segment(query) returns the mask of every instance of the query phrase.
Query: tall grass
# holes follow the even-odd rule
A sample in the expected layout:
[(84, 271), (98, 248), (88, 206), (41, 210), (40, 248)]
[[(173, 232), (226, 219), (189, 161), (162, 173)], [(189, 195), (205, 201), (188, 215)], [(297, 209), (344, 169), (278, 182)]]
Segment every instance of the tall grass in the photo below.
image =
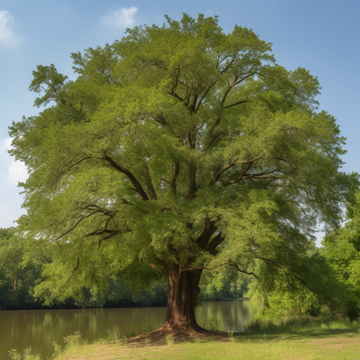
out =
[(41, 360), (41, 356), (39, 354), (37, 355), (30, 354), (32, 353), (32, 349), (30, 346), (29, 348), (25, 349), (23, 355), (19, 354), (15, 349), (13, 349), (9, 351), (9, 355), (12, 360)]
[[(76, 331), (75, 333), (64, 337), (64, 346), (60, 345), (53, 341), (54, 352), (51, 358), (53, 360), (60, 360), (68, 354), (78, 351), (80, 347), (87, 345), (87, 341), (82, 338), (80, 331)], [(95, 342), (101, 344), (106, 344), (109, 342), (114, 342), (117, 344), (127, 344), (127, 338), (121, 336), (121, 332), (118, 326), (114, 326), (114, 327), (106, 331), (107, 335), (106, 339), (100, 339)], [(30, 347), (25, 349), (23, 354), (18, 353), (17, 350), (13, 349), (9, 351), (9, 355), (12, 360), (42, 360), (41, 354), (33, 355), (32, 352), (32, 348)]]
[(87, 344), (87, 342), (83, 340), (82, 336), (79, 330), (74, 333), (64, 337), (64, 348), (63, 348), (55, 342), (53, 342), (54, 349), (54, 353), (52, 357), (52, 359), (57, 360), (62, 358), (65, 353), (73, 352), (74, 351), (78, 349), (79, 347)]
[(113, 328), (106, 330), (107, 336), (106, 340), (112, 342), (118, 343), (122, 343), (127, 344), (127, 337), (125, 336), (121, 336), (121, 331), (118, 326), (114, 326)]

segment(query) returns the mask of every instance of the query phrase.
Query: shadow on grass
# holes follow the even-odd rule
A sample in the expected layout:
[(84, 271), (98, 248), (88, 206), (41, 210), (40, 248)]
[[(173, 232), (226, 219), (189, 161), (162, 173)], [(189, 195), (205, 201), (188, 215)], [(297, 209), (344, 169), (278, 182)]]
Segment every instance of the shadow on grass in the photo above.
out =
[(350, 322), (349, 320), (332, 317), (323, 318), (301, 317), (295, 317), (297, 318), (273, 319), (267, 319), (265, 318), (256, 320), (249, 324), (244, 332), (235, 334), (237, 339), (261, 340), (268, 339), (291, 339), (311, 337), (312, 338), (322, 338), (330, 336), (343, 335), (347, 335), (352, 336), (360, 332), (360, 322), (358, 321)]
[[(196, 343), (227, 342), (254, 342), (275, 341), (294, 340), (307, 338), (312, 339), (320, 339), (334, 336), (351, 337), (357, 336), (360, 332), (360, 322), (351, 322), (345, 319), (334, 317), (321, 318), (305, 317), (292, 317), (294, 318), (272, 319), (267, 319), (263, 318), (252, 322), (246, 327), (245, 331), (236, 333), (232, 332), (219, 331), (216, 329), (212, 329), (211, 333), (206, 336), (201, 336), (193, 337), (189, 336), (182, 338), (174, 338), (172, 343), (183, 343), (181, 342)], [(149, 341), (145, 343), (143, 342), (136, 344), (138, 346), (154, 346), (169, 345), (168, 340), (156, 341), (149, 337)]]

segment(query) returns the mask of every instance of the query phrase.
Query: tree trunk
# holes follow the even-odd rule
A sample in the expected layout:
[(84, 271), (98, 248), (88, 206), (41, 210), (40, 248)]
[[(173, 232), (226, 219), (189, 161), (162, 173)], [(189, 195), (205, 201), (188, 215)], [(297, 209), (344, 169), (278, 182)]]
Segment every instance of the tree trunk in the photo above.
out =
[(167, 292), (168, 296), (167, 301), (167, 309), (166, 318), (162, 329), (176, 332), (199, 331), (204, 330), (196, 323), (195, 314), (195, 310), (196, 298), (200, 290), (198, 286), (202, 270), (186, 271), (181, 271), (178, 265), (172, 264), (165, 271), (167, 279)]
[(196, 323), (195, 314), (195, 307), (197, 295), (200, 291), (198, 286), (202, 270), (185, 271), (181, 271), (180, 267), (176, 264), (170, 264), (163, 271), (167, 278), (168, 295), (167, 304), (167, 311), (165, 321), (162, 327), (154, 331), (136, 336), (128, 340), (129, 343), (133, 343), (145, 341), (149, 339), (153, 342), (164, 341), (168, 336), (172, 336), (179, 340), (183, 340), (188, 338), (212, 336), (215, 333), (202, 328)]

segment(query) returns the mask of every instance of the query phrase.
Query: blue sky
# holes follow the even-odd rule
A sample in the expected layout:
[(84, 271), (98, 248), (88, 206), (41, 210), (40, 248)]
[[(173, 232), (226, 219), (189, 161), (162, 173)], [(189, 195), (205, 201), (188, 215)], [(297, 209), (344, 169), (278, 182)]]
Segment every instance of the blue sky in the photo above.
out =
[(0, 0), (0, 227), (9, 227), (25, 211), (21, 207), (22, 199), (16, 182), (26, 180), (26, 168), (6, 154), (11, 142), (8, 133), (8, 126), (26, 116), (37, 115), (38, 109), (32, 105), (37, 95), (28, 91), (36, 65), (48, 65), (54, 63), (58, 71), (74, 79), (70, 54), (91, 47), (101, 46), (123, 37), (126, 27), (144, 24), (164, 24), (164, 13), (179, 21), (184, 11), (195, 18), (199, 12), (209, 16), (218, 15), (220, 24), (227, 33), (236, 25), (251, 28), (260, 38), (273, 44), (273, 50), (277, 63), (289, 69), (304, 67), (319, 78), (322, 89), (319, 99), (320, 107), (336, 117), (342, 133), (347, 139), (344, 172), (360, 171), (360, 137), (359, 107), (360, 101), (360, 40), (360, 0), (311, 0), (289, 0), (215, 1), (211, 0), (189, 1), (90, 1), (74, 0), (70, 2), (54, 0)]

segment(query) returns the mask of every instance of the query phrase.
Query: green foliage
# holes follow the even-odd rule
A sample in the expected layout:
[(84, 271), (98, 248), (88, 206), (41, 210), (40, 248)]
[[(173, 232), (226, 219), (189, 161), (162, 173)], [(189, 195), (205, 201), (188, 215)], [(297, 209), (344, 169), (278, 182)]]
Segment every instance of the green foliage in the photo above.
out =
[[(29, 89), (43, 95), (35, 100), (35, 105), (49, 105), (36, 116), (26, 118), (10, 127), (10, 135), (14, 138), (11, 154), (25, 163), (29, 171), (29, 179), (23, 185), (27, 214), (18, 219), (22, 236), (30, 240), (26, 251), (27, 263), (37, 254), (44, 253), (53, 260), (42, 268), (46, 280), (36, 287), (35, 295), (45, 297), (49, 304), (56, 299), (81, 298), (85, 287), (92, 295), (105, 294), (110, 278), (125, 271), (141, 273), (138, 277), (131, 276), (134, 283), (148, 285), (174, 268), (180, 273), (197, 269), (213, 270), (225, 264), (234, 265), (243, 273), (266, 277), (265, 284), (279, 276), (291, 283), (301, 283), (302, 277), (314, 273), (305, 271), (304, 262), (317, 221), (323, 221), (328, 228), (336, 227), (341, 219), (342, 205), (352, 199), (352, 189), (358, 182), (357, 174), (350, 176), (340, 172), (344, 140), (333, 117), (323, 111), (317, 112), (315, 98), (320, 88), (318, 79), (302, 68), (289, 71), (275, 63), (270, 44), (263, 41), (249, 29), (235, 26), (231, 33), (225, 35), (215, 18), (199, 15), (196, 20), (185, 14), (180, 22), (167, 18), (167, 24), (161, 27), (154, 25), (128, 29), (125, 38), (110, 45), (72, 54), (77, 79), (73, 81), (58, 73), (54, 65), (37, 67)], [(220, 286), (213, 282), (209, 289), (214, 288), (219, 292)]]
[(14, 349), (13, 349), (9, 351), (9, 355), (12, 360), (41, 360), (41, 356), (39, 355), (34, 355), (30, 353), (32, 353), (32, 349), (31, 346), (24, 350), (24, 352), (23, 356), (20, 354)]
[(114, 326), (112, 329), (108, 329), (107, 332), (108, 336), (107, 337), (108, 341), (113, 341), (118, 342), (121, 338), (121, 332), (118, 326)]
[(249, 292), (245, 295), (252, 297), (263, 299), (264, 303), (264, 307), (257, 315), (258, 318), (262, 317), (271, 318), (285, 318), (293, 316), (304, 316), (302, 315), (319, 316), (320, 314), (337, 313), (342, 312), (343, 305), (347, 299), (345, 296), (345, 287), (342, 281), (337, 277), (336, 273), (327, 260), (319, 251), (320, 250), (315, 248), (304, 256), (299, 256), (293, 264), (291, 270), (294, 276), (286, 272), (279, 274), (275, 277), (269, 276), (266, 269), (262, 269), (263, 275), (260, 281), (253, 281), (249, 286)]
[[(16, 229), (11, 228), (9, 229), (0, 229), (0, 310), (39, 308), (43, 306), (42, 301), (43, 297), (34, 298), (35, 293), (33, 288), (36, 286), (46, 294), (46, 283), (42, 283), (42, 271), (51, 265), (50, 259), (43, 256), (39, 256), (30, 260), (23, 264), (23, 257), (26, 257), (25, 250), (25, 241), (16, 233)], [(118, 277), (109, 276), (107, 280), (106, 289), (103, 293), (99, 292), (95, 286), (89, 287), (82, 286), (78, 292), (76, 297), (66, 296), (59, 297), (55, 300), (47, 303), (53, 307), (57, 308), (90, 307), (115, 307), (138, 306), (165, 306), (166, 302), (166, 284), (162, 279), (153, 283), (151, 286), (145, 286), (148, 281), (144, 277), (138, 280), (135, 285), (129, 280), (133, 278), (134, 271), (137, 277), (141, 277), (145, 273), (138, 270), (136, 272), (130, 267)]]
[(249, 275), (243, 274), (236, 270), (235, 268), (227, 266), (223, 266), (214, 272), (208, 271), (204, 271), (200, 282), (200, 300), (214, 300), (235, 299), (239, 299), (245, 296), (245, 294), (248, 290), (248, 286), (252, 279)]
[(54, 350), (54, 352), (52, 356), (52, 359), (56, 360), (60, 360), (63, 359), (76, 351), (81, 347), (87, 344), (87, 341), (84, 341), (80, 332), (81, 331), (77, 331), (73, 334), (68, 335), (63, 338), (64, 342), (64, 347), (63, 347), (55, 342), (53, 342)]
[[(166, 306), (167, 293), (166, 284), (164, 281), (153, 282), (150, 287), (134, 288), (128, 281), (111, 278), (104, 297), (105, 301), (103, 305), (106, 307), (124, 307), (128, 306), (130, 307), (135, 306), (139, 307), (146, 306)], [(123, 277), (119, 276), (120, 279)]]
[(343, 311), (351, 320), (355, 320), (359, 318), (360, 314), (360, 282), (359, 278), (360, 272), (360, 193), (358, 192), (354, 198), (354, 200), (348, 209), (348, 220), (343, 227), (326, 235), (323, 240), (324, 247), (322, 251), (336, 273), (339, 279), (344, 285), (345, 290), (344, 294)]
[(34, 258), (32, 262), (25, 266), (22, 265), (25, 244), (23, 239), (17, 234), (14, 228), (2, 229), (1, 227), (0, 232), (0, 309), (34, 308), (39, 307), (40, 303), (33, 300), (34, 288), (42, 279), (41, 275), (42, 265), (46, 260), (44, 257), (40, 262)]
[(74, 348), (75, 348), (84, 343), (84, 341), (80, 332), (81, 331), (76, 331), (74, 334), (68, 335), (64, 337), (65, 348), (70, 351)]

